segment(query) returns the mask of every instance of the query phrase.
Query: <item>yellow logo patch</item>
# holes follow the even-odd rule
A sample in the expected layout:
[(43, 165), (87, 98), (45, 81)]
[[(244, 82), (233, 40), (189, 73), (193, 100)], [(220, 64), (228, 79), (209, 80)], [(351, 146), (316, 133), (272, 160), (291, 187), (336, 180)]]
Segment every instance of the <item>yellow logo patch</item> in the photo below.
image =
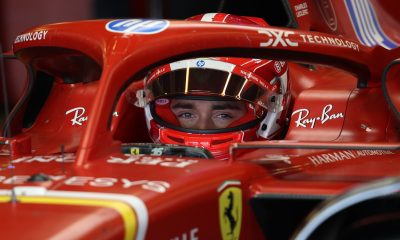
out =
[(131, 147), (133, 148), (130, 148), (130, 154), (133, 155), (139, 155), (140, 153), (140, 149), (135, 147)]
[(219, 219), (222, 238), (224, 240), (237, 240), (240, 238), (240, 234), (242, 218), (242, 190), (237, 187), (228, 187), (220, 194), (219, 199)]

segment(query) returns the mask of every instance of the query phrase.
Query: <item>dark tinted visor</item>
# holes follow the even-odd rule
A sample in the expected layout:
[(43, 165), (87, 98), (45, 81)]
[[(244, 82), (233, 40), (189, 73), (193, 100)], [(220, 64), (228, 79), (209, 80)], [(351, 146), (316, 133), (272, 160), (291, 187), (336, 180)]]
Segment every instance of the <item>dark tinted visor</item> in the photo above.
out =
[(184, 68), (165, 73), (157, 78), (153, 79), (146, 85), (147, 97), (147, 101), (151, 101), (157, 98), (178, 95), (218, 96), (227, 97), (234, 99), (243, 100), (267, 108), (268, 99), (272, 96), (270, 92), (260, 87), (253, 82), (243, 77), (230, 72), (220, 70), (204, 68)]

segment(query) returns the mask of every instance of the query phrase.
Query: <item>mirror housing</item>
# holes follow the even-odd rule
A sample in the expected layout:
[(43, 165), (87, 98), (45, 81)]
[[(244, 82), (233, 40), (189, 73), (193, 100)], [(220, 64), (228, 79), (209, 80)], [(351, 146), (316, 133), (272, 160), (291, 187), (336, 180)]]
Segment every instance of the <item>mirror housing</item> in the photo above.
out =
[(398, 120), (400, 121), (400, 58), (395, 60), (394, 60), (386, 66), (386, 67), (383, 72), (382, 77), (382, 89), (386, 100), (389, 106)]

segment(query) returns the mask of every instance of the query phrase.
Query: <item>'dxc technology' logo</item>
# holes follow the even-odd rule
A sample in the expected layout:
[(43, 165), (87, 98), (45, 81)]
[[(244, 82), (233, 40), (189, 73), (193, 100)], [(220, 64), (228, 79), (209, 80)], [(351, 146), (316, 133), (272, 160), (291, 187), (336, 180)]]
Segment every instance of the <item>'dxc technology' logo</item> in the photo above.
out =
[(123, 33), (128, 34), (153, 34), (161, 32), (166, 29), (169, 25), (169, 21), (165, 20), (155, 20), (133, 19), (121, 19), (119, 20), (114, 20), (106, 24), (106, 29), (111, 32)]
[(296, 47), (298, 46), (298, 42), (294, 42), (290, 40), (289, 36), (294, 34), (294, 32), (293, 31), (273, 30), (268, 29), (264, 29), (262, 30), (258, 30), (259, 35), (260, 34), (265, 34), (267, 38), (267, 42), (261, 42), (260, 45), (262, 47), (267, 47), (269, 46), (276, 47), (280, 45), (284, 47), (290, 46), (292, 47)]

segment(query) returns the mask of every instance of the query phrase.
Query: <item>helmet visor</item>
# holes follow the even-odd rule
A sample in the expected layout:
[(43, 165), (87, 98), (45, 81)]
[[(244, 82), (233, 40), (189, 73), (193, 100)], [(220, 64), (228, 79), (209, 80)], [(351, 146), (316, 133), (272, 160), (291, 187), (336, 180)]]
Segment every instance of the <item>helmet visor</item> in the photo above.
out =
[(254, 73), (234, 64), (210, 59), (192, 59), (172, 63), (161, 67), (151, 73), (145, 81), (146, 102), (150, 103), (155, 120), (161, 124), (181, 131), (185, 129), (189, 132), (205, 133), (204, 131), (209, 133), (234, 131), (247, 129), (256, 125), (262, 116), (266, 115), (266, 110), (272, 109), (275, 105), (277, 88)]
[(185, 68), (168, 72), (156, 78), (150, 80), (146, 85), (146, 94), (147, 102), (150, 102), (157, 98), (180, 95), (215, 96), (219, 96), (239, 100), (244, 100), (267, 109), (270, 101), (273, 100), (274, 93), (266, 86), (262, 87), (260, 83), (254, 75), (249, 78), (235, 74), (236, 73), (216, 69), (200, 68)]

